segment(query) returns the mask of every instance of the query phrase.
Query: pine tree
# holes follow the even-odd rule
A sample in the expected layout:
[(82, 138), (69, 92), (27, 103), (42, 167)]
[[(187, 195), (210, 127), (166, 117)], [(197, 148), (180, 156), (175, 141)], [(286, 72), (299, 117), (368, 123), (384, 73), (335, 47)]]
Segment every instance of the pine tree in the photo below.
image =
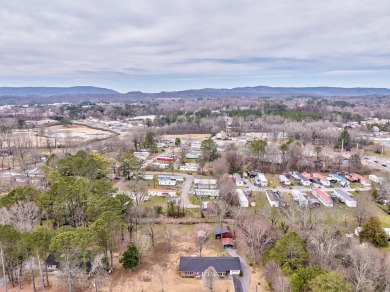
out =
[(388, 244), (387, 239), (387, 235), (383, 229), (380, 225), (380, 220), (376, 217), (372, 216), (367, 219), (365, 223), (363, 224), (361, 234), (360, 232), (360, 237), (361, 241), (369, 242), (375, 246), (380, 247), (386, 247)]
[(124, 252), (121, 257), (120, 262), (125, 269), (130, 269), (137, 266), (139, 264), (140, 260), (140, 258), (138, 250), (136, 246), (132, 243), (130, 244), (129, 245), (127, 251)]

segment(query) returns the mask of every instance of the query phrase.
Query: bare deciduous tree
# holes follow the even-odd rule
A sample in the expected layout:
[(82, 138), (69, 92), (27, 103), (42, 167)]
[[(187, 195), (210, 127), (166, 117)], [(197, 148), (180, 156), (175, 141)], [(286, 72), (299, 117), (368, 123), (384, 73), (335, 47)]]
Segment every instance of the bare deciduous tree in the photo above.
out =
[(203, 272), (202, 277), (202, 287), (208, 292), (213, 292), (214, 290), (215, 281), (218, 279), (218, 275), (217, 272), (214, 267), (210, 266)]
[(199, 256), (201, 257), (204, 244), (209, 236), (211, 231), (211, 227), (207, 224), (199, 223), (201, 224), (198, 224), (195, 230), (196, 234), (195, 233), (196, 239), (196, 241), (199, 252)]
[(275, 240), (275, 235), (270, 224), (261, 218), (257, 218), (251, 217), (250, 219), (248, 218), (240, 225), (240, 229), (243, 235), (243, 239), (247, 244), (250, 250), (251, 256), (252, 256), (253, 264), (256, 264), (261, 257), (264, 250), (273, 244)]
[(172, 244), (174, 236), (176, 232), (176, 227), (172, 220), (169, 220), (164, 222), (163, 233), (164, 233), (164, 237), (167, 241), (168, 246), (168, 250), (166, 251), (171, 252), (172, 250)]

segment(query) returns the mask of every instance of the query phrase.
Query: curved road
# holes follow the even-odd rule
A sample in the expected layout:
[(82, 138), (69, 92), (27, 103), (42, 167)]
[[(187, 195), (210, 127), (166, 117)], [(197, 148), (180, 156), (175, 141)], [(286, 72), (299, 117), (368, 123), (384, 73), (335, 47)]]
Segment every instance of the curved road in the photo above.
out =
[[(198, 205), (191, 204), (189, 201), (189, 197), (188, 197), (190, 192), (193, 180), (193, 175), (191, 175), (183, 173), (176, 173), (173, 175), (180, 175), (184, 177), (185, 179), (182, 185), (181, 196), (181, 201), (185, 209), (186, 208), (200, 208), (200, 206)], [(171, 175), (171, 173), (154, 171), (145, 171), (146, 174), (150, 174), (157, 175), (161, 174), (161, 175), (165, 174), (166, 175)]]

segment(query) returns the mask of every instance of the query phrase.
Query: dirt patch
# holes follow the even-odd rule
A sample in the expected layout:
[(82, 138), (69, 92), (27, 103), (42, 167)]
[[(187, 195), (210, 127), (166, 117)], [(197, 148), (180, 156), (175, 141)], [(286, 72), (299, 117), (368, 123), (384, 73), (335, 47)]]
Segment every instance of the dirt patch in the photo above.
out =
[[(162, 286), (159, 275), (162, 275), (164, 291), (203, 291), (201, 284), (201, 280), (197, 279), (180, 277), (178, 272), (179, 256), (199, 255), (193, 237), (193, 226), (179, 226), (177, 229), (178, 233), (173, 245), (173, 252), (168, 254), (166, 243), (161, 239), (152, 253), (144, 259), (140, 266), (130, 272), (121, 268), (118, 262), (118, 255), (116, 258), (116, 268), (110, 278), (110, 283), (103, 291), (123, 292), (126, 291), (161, 291)], [(206, 243), (202, 252), (202, 256), (229, 256), (221, 246), (219, 241), (211, 237)], [(231, 278), (218, 279), (214, 291), (224, 291), (234, 292), (234, 287)]]
[(68, 126), (57, 125), (49, 127), (48, 126), (48, 130), (57, 131), (61, 133), (62, 132), (66, 132), (64, 133), (71, 132), (78, 132), (83, 133), (87, 135), (113, 135), (110, 132), (102, 130), (90, 128), (86, 126), (82, 125), (72, 125)]

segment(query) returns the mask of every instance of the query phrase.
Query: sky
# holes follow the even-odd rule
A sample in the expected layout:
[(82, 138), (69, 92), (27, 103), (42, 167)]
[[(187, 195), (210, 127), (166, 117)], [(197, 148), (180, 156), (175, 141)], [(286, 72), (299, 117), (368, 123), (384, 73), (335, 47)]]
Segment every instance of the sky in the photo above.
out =
[(120, 92), (136, 91), (153, 92), (200, 88), (229, 88), (243, 86), (295, 86), (390, 87), (390, 0), (384, 0), (159, 0), (106, 0), (82, 0), (77, 1), (61, 0), (22, 0), (18, 1), (0, 0), (0, 86), (65, 86), (88, 85), (111, 88)]

